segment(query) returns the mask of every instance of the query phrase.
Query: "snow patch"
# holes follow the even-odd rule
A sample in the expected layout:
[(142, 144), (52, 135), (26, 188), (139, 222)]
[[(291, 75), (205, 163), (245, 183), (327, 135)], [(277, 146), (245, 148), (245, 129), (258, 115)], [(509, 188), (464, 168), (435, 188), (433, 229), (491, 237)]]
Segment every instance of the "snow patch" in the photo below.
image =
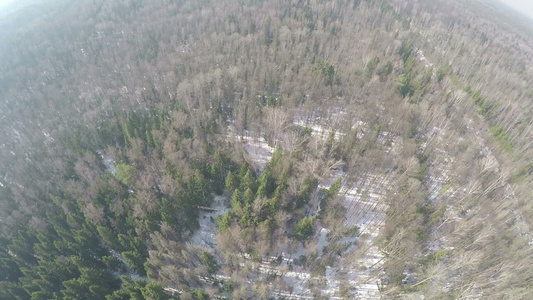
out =
[(224, 215), (231, 209), (225, 205), (226, 198), (222, 196), (215, 196), (213, 203), (211, 206), (212, 211), (207, 211), (201, 210), (199, 213), (199, 222), (200, 228), (195, 232), (191, 238), (191, 243), (201, 246), (214, 252), (216, 245), (216, 237), (218, 230), (216, 223), (216, 217), (220, 215)]

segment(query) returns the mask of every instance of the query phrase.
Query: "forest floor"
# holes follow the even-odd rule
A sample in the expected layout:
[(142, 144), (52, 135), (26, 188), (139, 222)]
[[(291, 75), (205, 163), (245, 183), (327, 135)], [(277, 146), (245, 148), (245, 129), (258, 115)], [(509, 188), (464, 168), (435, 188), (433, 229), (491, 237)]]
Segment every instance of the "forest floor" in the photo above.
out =
[[(342, 204), (346, 208), (345, 228), (359, 227), (359, 233), (352, 236), (346, 236), (336, 240), (337, 245), (342, 245), (346, 247), (331, 266), (327, 266), (324, 278), (318, 278), (312, 274), (311, 268), (296, 265), (293, 261), (303, 255), (308, 256), (312, 250), (318, 249), (318, 260), (330, 242), (330, 229), (315, 224), (315, 235), (295, 250), (288, 247), (280, 255), (284, 258), (280, 264), (273, 266), (269, 261), (277, 259), (263, 260), (258, 270), (264, 275), (277, 274), (290, 289), (286, 290), (276, 290), (273, 294), (290, 299), (314, 299), (313, 289), (317, 287), (316, 280), (320, 282), (318, 286), (322, 295), (330, 299), (342, 299), (346, 297), (353, 298), (380, 299), (379, 285), (381, 281), (380, 276), (384, 274), (382, 268), (385, 258), (383, 254), (375, 243), (384, 220), (387, 207), (382, 198), (387, 191), (387, 174), (367, 174), (356, 182), (351, 182), (343, 171), (332, 174), (325, 175), (319, 184), (319, 189), (328, 189), (337, 178), (341, 177), (344, 187), (340, 192)], [(243, 143), (249, 159), (258, 170), (263, 170), (266, 164), (272, 156), (274, 149), (268, 145), (263, 137), (256, 138), (246, 135), (242, 137), (233, 137)], [(207, 217), (200, 215), (201, 229), (197, 236), (209, 237), (208, 240), (213, 240), (216, 229), (214, 222), (206, 221)], [(312, 134), (324, 140), (331, 129), (322, 126), (317, 119), (311, 124), (300, 121), (294, 123), (312, 128)], [(307, 215), (316, 215), (319, 208), (318, 203), (309, 203), (311, 208)], [(343, 133), (336, 133), (337, 137)]]

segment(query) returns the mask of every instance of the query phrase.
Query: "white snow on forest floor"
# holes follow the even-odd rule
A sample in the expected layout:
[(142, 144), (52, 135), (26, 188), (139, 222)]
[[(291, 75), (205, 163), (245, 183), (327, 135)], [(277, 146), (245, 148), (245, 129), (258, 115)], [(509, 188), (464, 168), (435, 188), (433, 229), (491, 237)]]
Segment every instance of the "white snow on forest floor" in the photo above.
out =
[(242, 143), (243, 147), (247, 154), (247, 158), (253, 167), (261, 173), (264, 169), (266, 165), (272, 157), (275, 150), (275, 148), (270, 146), (265, 140), (264, 136), (256, 137), (252, 136), (249, 131), (244, 131), (243, 135), (238, 134), (232, 126), (229, 126), (228, 131), (228, 139), (232, 140), (235, 142)]
[(111, 173), (114, 177), (115, 176), (116, 170), (116, 165), (114, 160), (110, 157), (105, 155), (103, 151), (99, 150), (97, 152), (100, 156), (105, 167), (107, 172)]
[(230, 209), (226, 204), (227, 199), (223, 196), (216, 195), (212, 204), (210, 207), (213, 211), (200, 210), (199, 215), (199, 222), (200, 228), (195, 232), (191, 238), (191, 242), (195, 245), (201, 246), (212, 252), (216, 249), (216, 237), (218, 230), (216, 223), (216, 217), (220, 215), (225, 215)]
[(246, 135), (241, 139), (244, 144), (246, 152), (249, 158), (257, 169), (262, 172), (266, 165), (272, 157), (275, 150), (273, 147), (270, 147), (263, 137), (258, 138), (254, 138), (250, 136)]
[[(271, 295), (288, 299), (314, 299), (313, 292), (318, 289), (322, 295), (330, 299), (344, 299), (340, 294), (342, 288), (344, 297), (367, 299), (380, 299), (378, 284), (383, 273), (384, 256), (375, 244), (385, 217), (386, 205), (384, 199), (389, 181), (386, 174), (365, 174), (356, 182), (347, 182), (350, 180), (343, 171), (339, 170), (321, 178), (318, 189), (327, 189), (341, 176), (343, 184), (340, 194), (346, 210), (345, 227), (350, 228), (357, 225), (360, 234), (343, 236), (337, 242), (348, 246), (334, 264), (326, 267), (324, 276), (312, 276), (310, 267), (296, 266), (293, 261), (303, 255), (309, 256), (312, 250), (317, 250), (317, 259), (321, 259), (324, 250), (330, 243), (329, 238), (330, 230), (317, 224), (314, 238), (306, 242), (307, 248), (302, 243), (295, 249), (286, 249), (281, 253), (282, 259), (280, 264), (271, 264), (278, 257), (265, 258), (259, 265), (244, 253), (245, 264), (257, 265), (255, 270), (264, 275), (275, 275), (281, 277), (283, 282), (289, 288), (273, 289)], [(230, 128), (229, 138), (242, 143), (250, 162), (261, 172), (271, 158), (275, 149), (268, 144), (263, 137), (253, 137), (247, 132), (239, 136)], [(225, 214), (229, 209), (224, 204), (224, 199), (218, 198), (212, 206), (217, 212), (200, 212), (200, 228), (191, 239), (193, 243), (214, 250), (217, 230), (215, 219), (217, 215)], [(322, 125), (322, 117), (314, 116), (306, 118), (295, 116), (294, 125), (312, 128), (312, 135), (323, 139), (327, 139), (335, 123), (342, 122), (346, 112), (341, 111), (334, 112), (336, 122)], [(319, 204), (313, 202), (308, 215), (317, 213), (314, 208), (318, 210)], [(356, 122), (354, 126), (361, 127), (361, 135), (364, 131), (365, 123)], [(335, 131), (335, 139), (340, 139), (345, 133)]]
[(319, 232), (319, 234), (317, 248), (319, 256), (320, 257), (321, 256), (324, 249), (328, 245), (328, 241), (327, 239), (328, 235), (330, 232), (331, 231), (325, 228), (321, 228)]

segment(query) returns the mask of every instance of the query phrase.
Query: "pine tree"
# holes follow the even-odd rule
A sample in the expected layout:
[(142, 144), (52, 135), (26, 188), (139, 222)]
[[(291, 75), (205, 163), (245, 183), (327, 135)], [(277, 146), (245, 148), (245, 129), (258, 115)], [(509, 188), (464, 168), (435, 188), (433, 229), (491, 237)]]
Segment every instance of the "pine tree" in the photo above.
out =
[(223, 192), (225, 181), (225, 164), (224, 159), (222, 155), (218, 149), (215, 152), (214, 162), (211, 166), (210, 174), (213, 181), (213, 189), (216, 194), (221, 195)]
[(239, 190), (238, 189), (234, 191), (234, 192), (231, 199), (232, 207), (233, 212), (239, 215), (242, 213), (242, 203), (241, 194)]
[(244, 177), (241, 178), (240, 190), (243, 191), (247, 191), (245, 190), (250, 189), (254, 194), (256, 187), (256, 182), (255, 178), (250, 169), (248, 169), (244, 176)]
[(255, 198), (255, 196), (251, 188), (247, 188), (243, 196), (243, 201), (245, 205), (250, 205), (254, 202)]
[(234, 192), (238, 187), (238, 180), (236, 176), (230, 171), (229, 171), (226, 177), (225, 184), (225, 185), (228, 190), (230, 194), (233, 194)]
[(272, 176), (272, 171), (271, 173), (270, 169), (266, 169), (261, 175), (258, 180), (259, 187), (257, 192), (257, 196), (260, 197), (267, 197), (265, 198), (271, 197), (276, 187), (275, 182)]
[(216, 273), (220, 268), (220, 267), (217, 262), (215, 256), (209, 253), (204, 251), (201, 255), (201, 259), (203, 264), (206, 266), (206, 270), (208, 274), (212, 275)]

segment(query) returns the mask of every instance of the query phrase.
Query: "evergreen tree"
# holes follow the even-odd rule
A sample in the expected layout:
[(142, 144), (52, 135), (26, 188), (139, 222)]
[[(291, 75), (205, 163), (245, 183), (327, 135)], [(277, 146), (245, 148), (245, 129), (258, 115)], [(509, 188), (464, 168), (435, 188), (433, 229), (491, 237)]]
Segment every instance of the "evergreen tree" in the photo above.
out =
[(210, 192), (209, 182), (207, 180), (199, 170), (196, 170), (194, 176), (191, 180), (189, 186), (190, 194), (191, 198), (193, 198), (197, 205), (206, 206), (210, 206), (212, 201), (212, 196)]
[(254, 202), (255, 198), (255, 196), (251, 188), (247, 188), (243, 196), (243, 201), (245, 205), (250, 205)]
[(225, 185), (231, 195), (238, 187), (238, 179), (230, 170), (226, 176)]
[(217, 262), (215, 256), (209, 253), (204, 251), (201, 255), (201, 259), (203, 264), (206, 266), (206, 270), (208, 274), (212, 275), (216, 273), (220, 268), (220, 267)]
[(272, 171), (271, 173), (270, 169), (266, 169), (261, 175), (258, 180), (258, 183), (259, 187), (257, 192), (257, 196), (260, 197), (267, 197), (265, 198), (271, 197), (276, 187), (275, 182), (272, 176)]
[(240, 190), (243, 191), (247, 191), (245, 190), (249, 189), (253, 192), (251, 193), (255, 193), (256, 186), (256, 182), (255, 178), (250, 169), (248, 169), (244, 176), (244, 177), (241, 178)]
[(313, 217), (303, 218), (305, 219), (300, 220), (296, 226), (294, 231), (296, 239), (302, 241), (306, 239), (312, 235), (313, 233), (313, 227), (315, 219), (314, 215)]
[(132, 182), (132, 178), (135, 173), (135, 169), (133, 166), (125, 164), (126, 163), (120, 163), (116, 165), (116, 168), (115, 175), (118, 181), (119, 181), (123, 184), (129, 186)]
[(211, 167), (210, 173), (213, 183), (213, 190), (216, 194), (221, 195), (223, 191), (225, 183), (226, 174), (225, 165), (225, 160), (218, 148), (215, 152), (214, 161)]
[(242, 213), (242, 203), (241, 194), (239, 190), (238, 189), (234, 191), (234, 192), (231, 199), (232, 207), (233, 212), (239, 215)]

